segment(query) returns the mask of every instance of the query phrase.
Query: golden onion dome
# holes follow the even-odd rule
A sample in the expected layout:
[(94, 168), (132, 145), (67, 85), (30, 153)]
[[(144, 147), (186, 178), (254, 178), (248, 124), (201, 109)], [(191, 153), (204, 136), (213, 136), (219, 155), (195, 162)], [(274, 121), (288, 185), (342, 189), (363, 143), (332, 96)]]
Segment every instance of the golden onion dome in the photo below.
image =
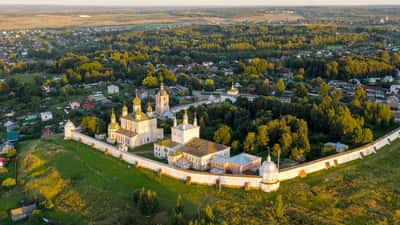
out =
[(147, 111), (148, 112), (152, 112), (153, 110), (151, 104), (148, 104)]
[(161, 83), (160, 90), (159, 89), (159, 94), (162, 96), (167, 96), (168, 94), (166, 90), (164, 89), (164, 85), (165, 84)]
[(136, 105), (141, 105), (141, 101), (139, 97), (138, 98), (138, 93), (136, 89), (136, 96), (133, 101), (133, 104)]
[(117, 123), (110, 123), (109, 125), (109, 129), (116, 130), (120, 129), (119, 128), (119, 124)]

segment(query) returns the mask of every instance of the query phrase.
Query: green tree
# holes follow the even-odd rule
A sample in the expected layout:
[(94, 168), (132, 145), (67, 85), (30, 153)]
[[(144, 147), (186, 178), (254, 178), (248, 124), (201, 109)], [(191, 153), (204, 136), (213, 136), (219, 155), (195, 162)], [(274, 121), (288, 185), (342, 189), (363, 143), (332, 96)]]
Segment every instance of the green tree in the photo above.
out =
[(360, 145), (368, 143), (372, 141), (373, 139), (373, 134), (371, 129), (367, 128), (356, 127), (353, 133), (351, 139), (352, 137), (351, 142), (356, 145)]
[(85, 116), (84, 118), (83, 116), (81, 123), (81, 127), (83, 131), (88, 133), (92, 135), (98, 133), (98, 131), (102, 131), (103, 129), (104, 124), (102, 120), (95, 116)]
[(326, 77), (330, 79), (336, 79), (339, 73), (339, 65), (336, 61), (332, 61), (332, 62), (327, 63), (325, 69), (326, 73)]
[(7, 157), (10, 158), (14, 157), (16, 154), (16, 149), (14, 148), (10, 148), (7, 153)]
[(232, 152), (237, 153), (239, 151), (240, 147), (240, 141), (238, 140), (234, 140), (231, 144), (231, 148)]
[(214, 84), (214, 80), (210, 79), (206, 79), (205, 82), (205, 89), (208, 91), (213, 91), (215, 89)]
[(0, 95), (2, 95), (7, 93), (9, 89), (7, 84), (4, 82), (0, 81)]
[(330, 87), (330, 85), (324, 82), (320, 84), (319, 88), (319, 92), (318, 92), (321, 97), (325, 97), (329, 95)]
[(362, 108), (365, 104), (367, 100), (367, 95), (365, 89), (362, 87), (358, 87), (355, 91), (355, 93), (352, 100), (351, 105), (353, 108), (358, 110), (362, 110)]
[(172, 71), (167, 68), (162, 68), (157, 72), (158, 78), (161, 82), (161, 80), (165, 82), (170, 85), (172, 85), (176, 83), (177, 79), (175, 75)]
[(150, 88), (158, 87), (158, 82), (159, 84), (158, 78), (154, 76), (147, 76), (143, 79), (142, 84), (142, 85)]
[(40, 104), (41, 100), (40, 97), (36, 96), (32, 96), (31, 99), (31, 110), (34, 112), (39, 112), (40, 110)]
[(204, 210), (204, 217), (207, 222), (211, 223), (213, 222), (215, 218), (214, 214), (213, 209), (212, 207), (208, 205)]
[(12, 178), (5, 178), (7, 179), (3, 180), (2, 185), (3, 187), (8, 188), (14, 187), (16, 184), (16, 180)]
[(203, 82), (202, 80), (196, 77), (192, 77), (191, 80), (191, 84), (193, 88), (193, 89), (197, 90), (201, 90), (202, 86), (202, 82)]
[(133, 199), (136, 204), (137, 204), (141, 212), (145, 215), (149, 215), (155, 213), (159, 208), (159, 204), (157, 198), (157, 193), (154, 191), (149, 189), (147, 190), (144, 188), (139, 189), (141, 190), (136, 190), (134, 193)]
[(280, 94), (280, 95), (286, 90), (286, 86), (284, 81), (283, 79), (279, 79), (276, 84), (276, 86), (278, 94)]
[(268, 147), (269, 141), (268, 130), (268, 126), (266, 125), (262, 125), (258, 127), (257, 132), (257, 138), (256, 136), (257, 142), (258, 149), (262, 151), (267, 149)]
[(174, 208), (175, 214), (183, 214), (184, 212), (184, 207), (182, 202), (182, 198), (181, 195), (178, 195), (175, 208), (175, 210)]
[(221, 144), (226, 145), (230, 143), (231, 137), (231, 130), (229, 126), (225, 125), (224, 125), (219, 128), (219, 129), (215, 131), (214, 136), (214, 141)]
[(249, 132), (247, 135), (243, 145), (243, 147), (246, 152), (250, 152), (251, 153), (255, 152), (256, 148), (256, 133), (254, 132)]
[(174, 225), (186, 225), (186, 223), (182, 213), (177, 213), (179, 214), (174, 214), (174, 218), (173, 216), (171, 223), (169, 224)]

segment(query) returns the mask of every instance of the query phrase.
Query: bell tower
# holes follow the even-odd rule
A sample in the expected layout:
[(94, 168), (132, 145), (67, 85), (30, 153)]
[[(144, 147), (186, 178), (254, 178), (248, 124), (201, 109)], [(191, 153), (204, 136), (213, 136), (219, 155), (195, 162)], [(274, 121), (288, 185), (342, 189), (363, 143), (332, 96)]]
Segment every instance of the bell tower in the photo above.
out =
[(165, 89), (163, 83), (161, 83), (160, 89), (156, 96), (156, 112), (158, 115), (162, 115), (164, 113), (169, 111), (169, 95)]

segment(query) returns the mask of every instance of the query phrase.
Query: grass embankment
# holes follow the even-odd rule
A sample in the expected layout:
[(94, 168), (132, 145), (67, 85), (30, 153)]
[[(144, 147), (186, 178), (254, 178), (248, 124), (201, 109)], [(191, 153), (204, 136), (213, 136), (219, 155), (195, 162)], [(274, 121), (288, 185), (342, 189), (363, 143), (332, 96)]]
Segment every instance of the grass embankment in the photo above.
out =
[[(213, 206), (215, 216), (231, 225), (249, 224), (400, 224), (400, 154), (400, 141), (396, 141), (372, 156), (332, 169), (313, 174), (303, 179), (296, 179), (281, 183), (280, 191), (273, 193), (265, 193), (258, 191), (246, 191), (235, 189), (224, 189), (220, 192), (213, 187), (197, 185), (185, 185), (183, 182), (166, 177), (159, 177), (154, 172), (143, 169), (135, 169), (122, 161), (109, 157), (82, 144), (71, 141), (64, 141), (60, 137), (22, 142), (19, 146), (19, 178), (20, 186), (8, 192), (1, 192), (0, 213), (8, 212), (10, 208), (17, 206), (18, 201), (25, 196), (38, 196), (52, 208), (41, 213), (58, 224), (153, 224), (158, 223), (167, 224), (173, 214), (177, 194), (183, 195), (186, 217), (193, 217), (199, 209), (208, 204)], [(152, 217), (143, 216), (132, 202), (132, 194), (135, 188), (147, 187), (156, 191), (161, 205), (161, 211)], [(285, 213), (283, 217), (277, 218), (274, 202), (277, 195), (283, 195)], [(0, 224), (11, 224), (0, 219)], [(29, 221), (32, 225), (41, 224)]]
[[(175, 205), (177, 195), (181, 194), (185, 200), (185, 207), (191, 212), (197, 212), (196, 207), (203, 202), (209, 201), (204, 196), (214, 188), (199, 186), (194, 189), (180, 181), (165, 177), (160, 177), (154, 172), (142, 169), (135, 169), (131, 166), (117, 159), (107, 157), (85, 145), (71, 141), (63, 141), (61, 137), (22, 142), (17, 146), (19, 151), (19, 169), (21, 185), (9, 193), (10, 198), (4, 200), (8, 203), (0, 203), (0, 211), (5, 211), (18, 205), (18, 201), (24, 197), (37, 197), (54, 209), (50, 210), (44, 210), (42, 214), (59, 224), (85, 224), (89, 223), (96, 224), (146, 224), (167, 223), (172, 215), (172, 210)], [(161, 211), (152, 217), (143, 216), (133, 203), (132, 196), (134, 189), (145, 187), (156, 191), (160, 200)], [(21, 191), (26, 192), (24, 196)], [(190, 212), (188, 216), (192, 216)]]

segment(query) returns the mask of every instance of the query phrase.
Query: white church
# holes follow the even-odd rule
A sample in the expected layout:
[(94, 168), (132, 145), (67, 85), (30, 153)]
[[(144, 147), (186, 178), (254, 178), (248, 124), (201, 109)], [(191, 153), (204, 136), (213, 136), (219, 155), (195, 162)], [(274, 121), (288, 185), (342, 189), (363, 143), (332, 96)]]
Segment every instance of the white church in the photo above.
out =
[(196, 114), (192, 124), (189, 123), (187, 111), (185, 110), (182, 124), (178, 125), (175, 117), (173, 127), (171, 127), (171, 139), (165, 139), (154, 144), (154, 156), (161, 159), (168, 159), (168, 164), (180, 168), (187, 169), (191, 168), (197, 170), (206, 170), (210, 169), (210, 164), (212, 159), (217, 156), (228, 158), (230, 157), (230, 147), (206, 140), (200, 138), (200, 128), (197, 123)]
[(143, 112), (141, 108), (141, 101), (136, 90), (136, 96), (133, 101), (133, 110), (130, 114), (127, 106), (125, 102), (122, 109), (122, 113), (120, 117), (120, 123), (117, 122), (116, 116), (113, 109), (111, 116), (111, 121), (108, 127), (108, 135), (107, 142), (114, 144), (118, 144), (122, 149), (132, 148), (157, 141), (163, 138), (163, 129), (157, 127), (157, 119), (154, 113), (150, 104), (147, 108), (146, 113)]

